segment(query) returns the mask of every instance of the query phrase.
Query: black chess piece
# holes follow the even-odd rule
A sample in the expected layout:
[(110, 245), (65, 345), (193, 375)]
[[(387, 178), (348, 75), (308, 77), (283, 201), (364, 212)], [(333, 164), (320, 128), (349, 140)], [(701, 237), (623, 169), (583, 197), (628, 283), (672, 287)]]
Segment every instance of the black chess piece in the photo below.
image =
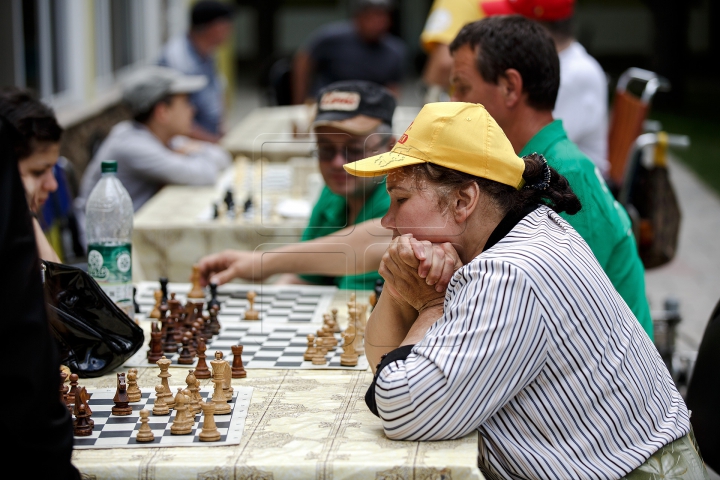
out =
[(207, 307), (209, 311), (212, 307), (216, 306), (220, 309), (220, 303), (217, 298), (217, 284), (215, 283), (210, 283), (209, 286), (210, 291), (211, 295), (211, 299), (207, 302)]
[(384, 283), (384, 279), (380, 278), (375, 280), (374, 292), (376, 296), (376, 303), (379, 299), (383, 289)]
[(225, 194), (224, 201), (226, 205), (228, 213), (229, 212), (234, 212), (234, 202), (233, 193), (232, 189), (228, 189)]
[(159, 281), (161, 288), (162, 294), (162, 299), (161, 303), (163, 304), (167, 304), (168, 298), (168, 278), (164, 277), (160, 277)]
[(137, 314), (141, 313), (139, 304), (137, 303), (136, 296), (137, 291), (136, 287), (133, 287), (133, 300), (134, 312)]
[(248, 213), (252, 209), (253, 205), (252, 198), (251, 196), (248, 196), (247, 200), (245, 201), (243, 209), (244, 213)]
[(213, 203), (213, 219), (217, 219), (219, 216), (219, 208), (218, 203)]

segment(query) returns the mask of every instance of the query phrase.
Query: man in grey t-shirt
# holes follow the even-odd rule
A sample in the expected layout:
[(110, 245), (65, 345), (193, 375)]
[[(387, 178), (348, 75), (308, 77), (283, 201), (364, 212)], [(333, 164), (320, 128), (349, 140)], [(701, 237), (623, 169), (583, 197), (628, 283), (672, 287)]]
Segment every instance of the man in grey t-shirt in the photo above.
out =
[(166, 67), (146, 66), (127, 79), (123, 87), (123, 99), (133, 113), (133, 119), (118, 123), (103, 142), (84, 172), (75, 206), (80, 226), (84, 224), (85, 202), (101, 175), (100, 166), (103, 160), (116, 160), (118, 165), (117, 177), (129, 192), (135, 212), (166, 184), (196, 185), (213, 185), (223, 170), (231, 165), (230, 154), (215, 144), (193, 140), (186, 137), (191, 128), (194, 110), (188, 99), (189, 94), (203, 88), (208, 81), (202, 76), (187, 76)]
[(325, 26), (313, 33), (309, 40), (295, 55), (293, 66), (293, 103), (300, 104), (309, 99), (313, 100), (322, 88), (337, 81), (356, 80), (370, 81), (388, 88), (397, 98), (405, 67), (405, 44), (401, 39), (389, 33), (392, 4), (392, 0), (354, 0), (352, 21), (336, 23)]

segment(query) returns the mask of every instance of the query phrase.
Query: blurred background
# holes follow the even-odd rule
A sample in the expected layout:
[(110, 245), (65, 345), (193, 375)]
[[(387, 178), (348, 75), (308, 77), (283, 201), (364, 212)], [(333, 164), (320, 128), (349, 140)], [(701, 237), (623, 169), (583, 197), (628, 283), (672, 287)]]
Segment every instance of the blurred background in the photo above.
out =
[[(9, 0), (0, 2), (0, 47), (5, 54), (0, 58), (0, 84), (33, 87), (53, 108), (66, 130), (62, 152), (81, 173), (92, 150), (124, 113), (119, 111), (117, 82), (136, 67), (154, 61), (165, 41), (187, 29), (190, 0)], [(692, 145), (681, 157), (711, 189), (720, 190), (720, 164), (717, 160), (717, 128), (720, 122), (713, 113), (720, 104), (717, 76), (720, 69), (720, 32), (710, 26), (720, 23), (720, 5), (710, 0), (578, 0), (576, 8), (576, 38), (607, 72), (610, 101), (619, 75), (631, 66), (649, 69), (669, 79), (672, 89), (655, 96), (650, 116), (674, 133), (692, 134)], [(232, 38), (221, 50), (218, 60), (229, 87), (227, 91), (228, 124), (236, 123), (255, 107), (289, 102), (289, 94), (282, 90), (293, 54), (318, 27), (350, 17), (348, 2), (339, 0), (227, 0), (237, 7)], [(419, 80), (426, 58), (418, 40), (431, 6), (431, 0), (396, 0), (390, 31), (406, 42), (405, 79), (401, 87), (400, 105), (422, 105), (423, 91)]]

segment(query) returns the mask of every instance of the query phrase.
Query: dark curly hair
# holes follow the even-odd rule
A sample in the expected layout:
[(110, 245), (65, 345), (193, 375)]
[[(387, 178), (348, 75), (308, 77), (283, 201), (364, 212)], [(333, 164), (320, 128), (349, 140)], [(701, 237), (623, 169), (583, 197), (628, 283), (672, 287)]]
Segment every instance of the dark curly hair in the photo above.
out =
[[(503, 214), (522, 211), (527, 206), (539, 204), (546, 205), (558, 213), (565, 212), (572, 215), (578, 212), (581, 208), (581, 204), (566, 178), (550, 166), (550, 179), (549, 186), (543, 190), (524, 188), (518, 190), (511, 186), (431, 163), (425, 163), (403, 167), (403, 172), (414, 179), (416, 188), (425, 188), (422, 184), (427, 181), (432, 183), (438, 194), (440, 209), (445, 208), (451, 193), (465, 187), (474, 181), (479, 188), (491, 197), (492, 201)], [(541, 155), (535, 153), (524, 157), (525, 169), (523, 176), (527, 186), (537, 184), (544, 181), (545, 161)]]
[(14, 145), (14, 154), (21, 160), (33, 154), (37, 150), (43, 148), (48, 144), (59, 142), (62, 136), (63, 128), (59, 125), (52, 109), (37, 99), (31, 91), (14, 87), (5, 87), (0, 90), (0, 116), (4, 117), (11, 126), (20, 133), (20, 140)]
[(500, 15), (486, 18), (465, 25), (460, 31), (449, 47), (453, 53), (466, 44), (476, 51), (475, 67), (486, 82), (497, 84), (499, 77), (504, 76), (507, 69), (515, 69), (521, 74), (523, 91), (528, 94), (528, 105), (539, 110), (553, 110), (556, 102), (560, 80), (559, 60), (554, 42), (547, 30), (536, 21), (517, 15)]

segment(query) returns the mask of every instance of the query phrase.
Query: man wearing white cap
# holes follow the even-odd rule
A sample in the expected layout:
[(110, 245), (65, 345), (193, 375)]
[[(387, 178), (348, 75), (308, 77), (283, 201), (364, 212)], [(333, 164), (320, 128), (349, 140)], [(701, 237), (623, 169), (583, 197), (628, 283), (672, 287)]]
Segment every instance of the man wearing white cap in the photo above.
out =
[(113, 128), (108, 136), (102, 143), (84, 173), (75, 207), (79, 215), (84, 215), (85, 201), (101, 175), (100, 166), (103, 160), (116, 160), (118, 164), (117, 176), (128, 191), (136, 211), (166, 184), (196, 185), (213, 185), (221, 172), (231, 164), (231, 157), (225, 150), (213, 144), (188, 139), (192, 124), (194, 109), (189, 102), (189, 95), (203, 88), (208, 81), (202, 76), (187, 76), (166, 67), (148, 66), (132, 74), (123, 85), (123, 99), (132, 113), (134, 119), (121, 122)]

